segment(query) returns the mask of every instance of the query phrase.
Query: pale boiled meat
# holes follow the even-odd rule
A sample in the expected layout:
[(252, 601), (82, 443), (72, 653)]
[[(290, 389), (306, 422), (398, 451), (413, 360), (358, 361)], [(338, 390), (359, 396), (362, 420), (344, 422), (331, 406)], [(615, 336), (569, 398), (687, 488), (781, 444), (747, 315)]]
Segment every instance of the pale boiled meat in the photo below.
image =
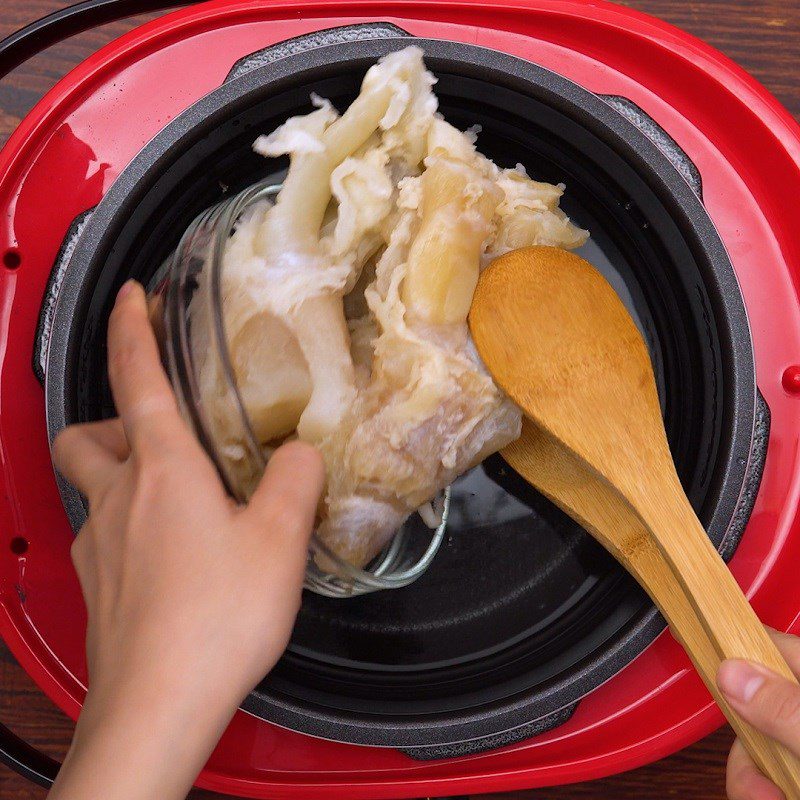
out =
[[(255, 433), (266, 452), (286, 436), (298, 436), (320, 447), (329, 476), (316, 533), (336, 554), (362, 567), (381, 550), (405, 519), (468, 469), (520, 435), (521, 413), (495, 386), (476, 354), (465, 321), (481, 266), (503, 252), (534, 243), (576, 248), (588, 238), (558, 207), (564, 187), (532, 181), (521, 166), (502, 170), (475, 150), (476, 132), (460, 132), (438, 116), (433, 76), (425, 70), (421, 49), (410, 47), (387, 56), (367, 72), (359, 96), (341, 116), (325, 101), (314, 97), (317, 111), (292, 119), (253, 145), (263, 156), (291, 155), (290, 169), (275, 205), (263, 203), (246, 213), (228, 243), (223, 262), (223, 298), (227, 340), (239, 388)], [(246, 495), (259, 479), (244, 447), (237, 417), (206, 339), (199, 331), (195, 342), (204, 404), (229, 468)], [(202, 329), (202, 309), (195, 313)]]

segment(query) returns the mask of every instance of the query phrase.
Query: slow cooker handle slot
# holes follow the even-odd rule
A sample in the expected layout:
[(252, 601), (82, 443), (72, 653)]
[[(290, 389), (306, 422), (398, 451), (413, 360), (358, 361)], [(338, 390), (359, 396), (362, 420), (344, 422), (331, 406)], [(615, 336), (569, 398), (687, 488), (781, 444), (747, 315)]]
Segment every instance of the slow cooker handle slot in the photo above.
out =
[(252, 70), (274, 62), (284, 57), (331, 45), (363, 40), (388, 39), (412, 36), (409, 32), (392, 23), (383, 22), (360, 23), (314, 31), (279, 42), (242, 57), (235, 62), (223, 83), (230, 81)]
[(499, 734), (447, 745), (438, 745), (410, 748), (399, 748), (401, 752), (418, 761), (431, 761), (465, 757), (487, 752), (533, 738), (563, 725), (572, 717), (581, 700), (532, 722)]
[(743, 480), (742, 489), (727, 530), (717, 549), (725, 562), (729, 562), (735, 553), (741, 541), (755, 505), (765, 468), (771, 424), (771, 413), (767, 402), (758, 388), (756, 388), (753, 434), (748, 462)]
[(698, 168), (686, 153), (667, 131), (662, 128), (655, 120), (635, 103), (624, 96), (599, 94), (598, 96), (636, 126), (660, 149), (686, 181), (698, 197), (702, 200), (702, 180)]
[(57, 298), (65, 275), (68, 263), (82, 231), (92, 214), (93, 208), (83, 212), (74, 219), (69, 228), (60, 247), (48, 278), (40, 309), (34, 340), (32, 367), (37, 380), (44, 386), (44, 372), (46, 363), (48, 346), (53, 332), (52, 322)]

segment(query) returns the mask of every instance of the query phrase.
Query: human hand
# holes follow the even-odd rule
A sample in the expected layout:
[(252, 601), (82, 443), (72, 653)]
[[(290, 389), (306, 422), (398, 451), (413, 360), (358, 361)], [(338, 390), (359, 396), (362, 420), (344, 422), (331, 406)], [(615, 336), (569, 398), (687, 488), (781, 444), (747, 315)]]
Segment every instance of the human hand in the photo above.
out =
[(213, 465), (181, 417), (148, 320), (145, 294), (139, 284), (127, 283), (120, 292), (108, 326), (109, 375), (119, 419), (67, 427), (54, 442), (54, 464), (88, 499), (89, 515), (71, 550), (88, 611), (87, 646), (89, 689), (72, 748), (51, 797), (166, 798), (183, 797), (243, 697), (273, 666), (286, 646), (299, 606), (309, 538), (324, 479), (321, 456), (310, 446), (296, 441), (277, 450), (248, 506), (240, 507), (227, 495)]
[[(765, 668), (743, 660), (727, 660), (721, 665), (717, 677), (718, 686), (731, 706), (749, 723), (800, 756), (800, 687)], [(785, 798), (784, 793), (759, 772), (739, 740), (732, 747), (727, 766), (727, 792), (729, 800), (798, 800), (798, 798)], [(775, 631), (769, 632), (793, 672), (800, 675), (800, 638)]]

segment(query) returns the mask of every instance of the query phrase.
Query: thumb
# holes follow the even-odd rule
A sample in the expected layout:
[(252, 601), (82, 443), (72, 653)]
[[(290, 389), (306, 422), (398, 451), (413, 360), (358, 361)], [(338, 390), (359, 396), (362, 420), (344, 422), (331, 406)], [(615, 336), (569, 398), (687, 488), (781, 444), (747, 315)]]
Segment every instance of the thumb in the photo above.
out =
[(762, 666), (743, 660), (732, 659), (722, 662), (717, 675), (718, 687), (733, 708), (748, 722), (772, 738), (782, 743), (796, 754), (800, 755), (800, 686)]
[(245, 512), (260, 530), (269, 531), (271, 547), (301, 554), (305, 564), (307, 544), (313, 528), (318, 504), (323, 490), (325, 474), (323, 461), (319, 452), (312, 445), (299, 441), (292, 441), (278, 448), (271, 457), (260, 482), (251, 497)]

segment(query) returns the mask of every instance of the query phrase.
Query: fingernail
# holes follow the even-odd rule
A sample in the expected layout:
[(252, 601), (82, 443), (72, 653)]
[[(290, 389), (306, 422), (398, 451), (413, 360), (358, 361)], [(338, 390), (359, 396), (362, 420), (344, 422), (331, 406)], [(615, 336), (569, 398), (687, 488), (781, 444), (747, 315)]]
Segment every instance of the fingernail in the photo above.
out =
[(121, 301), (127, 294), (129, 294), (133, 287), (135, 282), (133, 279), (129, 279), (122, 285), (117, 294), (116, 301), (117, 302)]
[(724, 695), (731, 700), (746, 704), (750, 702), (766, 680), (766, 675), (756, 666), (747, 661), (735, 659), (723, 661), (719, 669), (717, 677), (717, 684)]

